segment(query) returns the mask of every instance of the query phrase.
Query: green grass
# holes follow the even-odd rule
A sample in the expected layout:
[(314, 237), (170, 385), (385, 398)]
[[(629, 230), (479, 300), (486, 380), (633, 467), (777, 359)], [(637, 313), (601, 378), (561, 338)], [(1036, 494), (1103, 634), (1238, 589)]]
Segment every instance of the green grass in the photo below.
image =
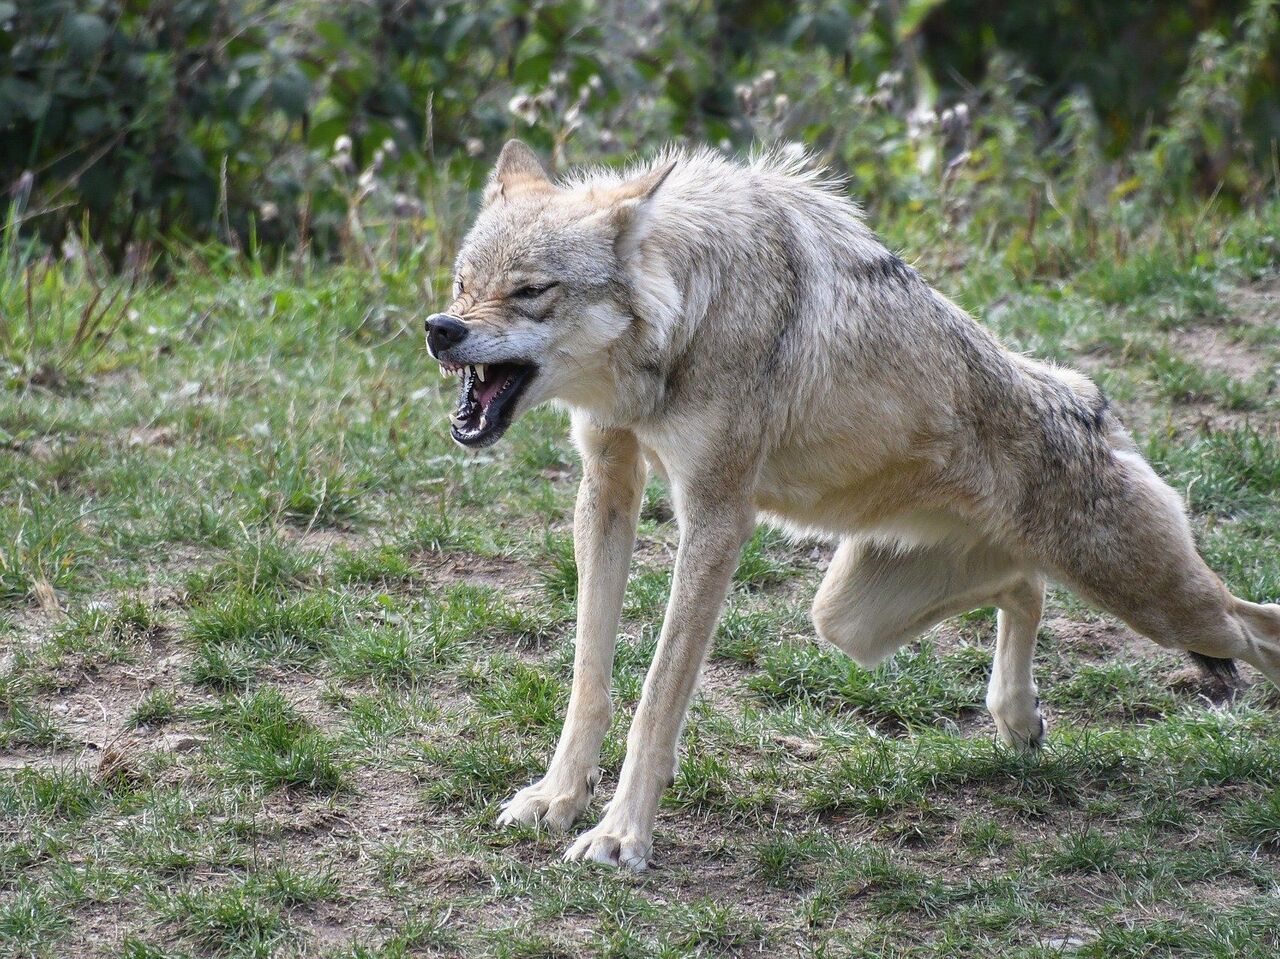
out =
[(1273, 792), (1268, 798), (1242, 800), (1226, 811), (1231, 830), (1239, 838), (1260, 848), (1275, 850), (1280, 850), (1280, 792)]
[(148, 693), (139, 700), (128, 715), (128, 724), (133, 727), (160, 726), (171, 722), (178, 716), (177, 697), (173, 691), (165, 689), (157, 689)]
[[(83, 515), (66, 499), (48, 497), (42, 489), (34, 484), (19, 486), (0, 506), (0, 602), (11, 604), (39, 598), (40, 589), (67, 589), (77, 582), (77, 574), (84, 559)], [(57, 468), (50, 468), (48, 472), (55, 473)]]
[(333, 740), (319, 732), (280, 691), (269, 687), (225, 700), (202, 711), (217, 738), (205, 749), (215, 774), (232, 782), (245, 783), (264, 789), (289, 788), (328, 794), (340, 792), (349, 787), (345, 760)]
[(774, 704), (798, 703), (839, 711), (852, 711), (870, 723), (893, 728), (905, 728), (920, 724), (934, 725), (963, 717), (982, 701), (988, 657), (981, 651), (963, 646), (942, 657), (928, 644), (893, 658), (889, 663), (873, 671), (863, 669), (832, 649), (819, 648), (812, 643), (777, 645), (762, 657), (759, 674), (748, 679), (748, 687), (765, 701)]
[(329, 596), (310, 594), (288, 601), (245, 591), (215, 598), (207, 605), (193, 609), (187, 625), (188, 635), (193, 647), (190, 676), (197, 683), (220, 689), (245, 687), (257, 677), (260, 666), (303, 665), (314, 660), (327, 644), (343, 613), (337, 600)]
[(48, 748), (65, 745), (67, 738), (48, 708), (35, 700), (35, 695), (23, 669), (22, 673), (11, 673), (0, 677), (0, 742), (9, 748), (25, 746), (37, 748)]
[(240, 543), (210, 567), (194, 572), (187, 578), (185, 586), (190, 599), (200, 599), (211, 595), (239, 590), (252, 594), (282, 598), (288, 596), (290, 592), (315, 580), (320, 557), (313, 552), (290, 547), (277, 536), (268, 538), (258, 537)]
[[(481, 456), (459, 451), (444, 434), (451, 389), (422, 354), (420, 277), (330, 266), (295, 275), (230, 263), (190, 271), (138, 293), (131, 319), (69, 390), (6, 386), (0, 394), (0, 951), (0, 955), (413, 957), (418, 955), (680, 957), (698, 955), (1271, 957), (1280, 938), (1280, 695), (1259, 685), (1212, 704), (1177, 657), (1126, 637), (1066, 593), (1053, 594), (1036, 664), (1051, 740), (1027, 758), (998, 746), (983, 704), (994, 625), (989, 609), (957, 618), (871, 672), (815, 642), (807, 611), (828, 550), (763, 530), (745, 548), (659, 819), (654, 870), (637, 878), (560, 863), (567, 837), (494, 827), (499, 802), (543, 772), (570, 692), (576, 571), (571, 546), (576, 470), (563, 413), (538, 409)], [(1265, 303), (1280, 268), (1277, 206), (1232, 217), (1216, 211), (1094, 247), (1044, 226), (1036, 238), (1045, 274), (961, 224), (941, 233), (927, 215), (876, 223), (885, 237), (1015, 347), (1090, 368), (1160, 470), (1186, 498), (1201, 547), (1235, 592), (1260, 600), (1280, 598), (1280, 425), (1273, 312), (1237, 311), (1241, 289)], [(604, 777), (585, 826), (611, 795), (668, 594), (677, 531), (663, 485), (648, 483), (614, 673), (618, 711), (604, 746)], [(1229, 325), (1233, 347), (1257, 352), (1256, 371), (1237, 376), (1182, 347), (1188, 329)], [(373, 305), (405, 323), (374, 330), (362, 321)], [(124, 766), (98, 768), (109, 747)]]

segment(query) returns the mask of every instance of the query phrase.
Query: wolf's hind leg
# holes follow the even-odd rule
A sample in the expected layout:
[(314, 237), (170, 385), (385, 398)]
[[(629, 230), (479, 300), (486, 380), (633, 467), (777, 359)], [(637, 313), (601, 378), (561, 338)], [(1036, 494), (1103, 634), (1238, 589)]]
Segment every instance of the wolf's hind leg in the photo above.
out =
[(1019, 748), (1038, 746), (1046, 732), (1032, 671), (1032, 659), (1043, 603), (1045, 584), (1039, 575), (1026, 572), (1004, 552), (988, 547), (931, 546), (904, 548), (854, 538), (841, 543), (814, 601), (813, 618), (818, 635), (865, 667), (874, 667), (905, 643), (944, 619), (984, 605), (998, 605), (998, 634), (994, 665), (987, 700), (1002, 741)]
[(911, 639), (948, 617), (994, 602), (996, 596), (1021, 579), (1016, 566), (1005, 553), (986, 547), (924, 546), (900, 547), (875, 541), (852, 538), (841, 542), (813, 603), (812, 617), (818, 635), (867, 668), (873, 668)]
[(1234, 615), (1243, 628), (1247, 653), (1241, 653), (1240, 657), (1258, 668), (1275, 685), (1280, 686), (1280, 604), (1257, 604), (1234, 598)]
[(1273, 683), (1280, 687), (1280, 605), (1253, 603), (1231, 595), (1220, 582), (1208, 583), (1202, 575), (1191, 575), (1181, 588), (1141, 597), (1127, 597), (1128, 602), (1103, 602), (1104, 607), (1119, 616), (1134, 628), (1167, 647), (1184, 650), (1210, 660), (1206, 665), (1212, 668), (1212, 661), (1242, 660), (1254, 666)]
[(1131, 457), (1122, 461), (1121, 481), (1108, 498), (1110, 513), (1089, 524), (1077, 523), (1066, 531), (1058, 545), (1056, 561), (1066, 582), (1083, 595), (1161, 645), (1217, 660), (1239, 659), (1251, 664), (1280, 686), (1280, 605), (1251, 603), (1233, 596), (1199, 556), (1178, 495), (1159, 479), (1148, 464)]
[(1041, 577), (1032, 575), (1008, 588), (996, 600), (998, 605), (996, 650), (986, 700), (1001, 739), (1008, 745), (1021, 749), (1039, 746), (1048, 729), (1039, 707), (1038, 692), (1032, 669), (1032, 660), (1044, 603), (1045, 583)]

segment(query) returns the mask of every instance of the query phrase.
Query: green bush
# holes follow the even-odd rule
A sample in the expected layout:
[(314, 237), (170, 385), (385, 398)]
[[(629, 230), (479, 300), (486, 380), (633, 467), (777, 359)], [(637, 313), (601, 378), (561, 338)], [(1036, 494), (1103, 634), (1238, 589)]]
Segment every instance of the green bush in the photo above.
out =
[[(1101, 8), (1070, 0), (1049, 6), (960, 0), (807, 0), (645, 1), (632, 0), (371, 0), (359, 4), (273, 0), (0, 0), (0, 176), (24, 233), (56, 246), (86, 230), (118, 269), (135, 249), (206, 238), (257, 251), (302, 248), (369, 259), (377, 242), (407, 243), (458, 229), (457, 211), (506, 136), (521, 133), (560, 164), (612, 156), (673, 138), (743, 147), (753, 142), (807, 145), (850, 176), (858, 193), (897, 207), (942, 198), (946, 218), (967, 216), (979, 191), (1033, 221), (1044, 212), (1043, 183), (1069, 165), (1082, 192), (1074, 205), (1088, 215), (1145, 188), (1162, 199), (1224, 187), (1230, 197), (1252, 198), (1270, 177), (1269, 148), (1280, 129), (1274, 109), (1277, 35), (1274, 0), (1197, 3), (1195, 12), (1132, 0)], [(1123, 41), (1139, 30), (1144, 56)]]

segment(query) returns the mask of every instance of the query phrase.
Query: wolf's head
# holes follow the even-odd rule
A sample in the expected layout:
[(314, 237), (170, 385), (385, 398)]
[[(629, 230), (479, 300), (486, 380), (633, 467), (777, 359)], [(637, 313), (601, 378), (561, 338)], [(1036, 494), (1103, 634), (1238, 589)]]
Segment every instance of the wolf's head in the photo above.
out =
[(457, 255), (452, 304), (426, 321), (428, 351), (448, 372), (461, 374), (462, 381), (451, 433), (459, 444), (476, 448), (494, 443), (522, 411), (552, 398), (589, 405), (610, 387), (609, 350), (632, 324), (629, 265), (644, 234), (647, 205), (675, 164), (664, 164), (630, 181), (560, 188), (549, 180), (531, 149), (514, 139), (505, 145), (486, 188), (482, 210)]

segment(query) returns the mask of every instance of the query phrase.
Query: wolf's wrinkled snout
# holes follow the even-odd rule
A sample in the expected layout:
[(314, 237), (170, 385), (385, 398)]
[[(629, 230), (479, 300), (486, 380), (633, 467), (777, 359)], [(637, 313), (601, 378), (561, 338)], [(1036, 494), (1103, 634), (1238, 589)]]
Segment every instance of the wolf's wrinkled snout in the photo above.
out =
[(449, 314), (438, 313), (426, 318), (426, 332), (428, 349), (434, 358), (441, 359), (444, 352), (458, 345), (467, 337), (469, 330), (461, 320)]

